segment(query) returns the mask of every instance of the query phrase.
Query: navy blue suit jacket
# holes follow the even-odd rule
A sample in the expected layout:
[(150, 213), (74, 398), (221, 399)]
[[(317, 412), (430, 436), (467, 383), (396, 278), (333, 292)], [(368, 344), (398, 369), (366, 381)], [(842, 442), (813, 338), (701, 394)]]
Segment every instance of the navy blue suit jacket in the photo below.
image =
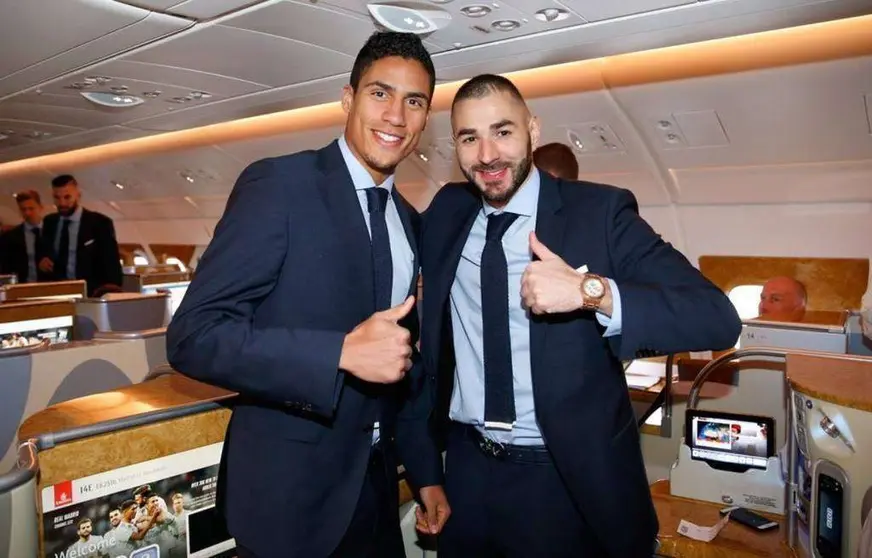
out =
[[(88, 295), (93, 297), (98, 289), (107, 285), (114, 285), (121, 287), (123, 279), (122, 269), (114, 225), (112, 219), (100, 213), (83, 208), (77, 238), (75, 279), (85, 279)], [(43, 240), (52, 251), (60, 222), (60, 214), (54, 213), (45, 217), (43, 223)], [(66, 271), (54, 269), (52, 280), (62, 280)], [(57, 255), (52, 253), (52, 260), (57, 262)]]
[[(590, 311), (532, 317), (530, 333), (533, 389), (537, 420), (571, 497), (612, 558), (650, 558), (658, 525), (650, 494), (636, 423), (621, 362), (646, 349), (664, 353), (731, 348), (740, 335), (741, 321), (726, 295), (702, 276), (680, 253), (662, 240), (639, 215), (635, 197), (628, 190), (585, 182), (558, 180), (542, 172), (535, 233), (541, 242), (575, 268), (587, 264), (589, 271), (615, 280), (622, 302), (622, 334), (604, 339), (604, 329)], [(468, 184), (448, 184), (441, 189), (423, 216), (421, 243), (423, 284), (422, 354), (429, 379), (439, 384), (439, 419), (445, 421), (454, 378), (454, 359), (447, 303), (462, 249), (482, 201), (477, 192)]]
[[(417, 351), (413, 355), (413, 366), (402, 382), (387, 386), (368, 384), (337, 368), (345, 335), (375, 311), (370, 238), (350, 175), (335, 141), (323, 149), (253, 162), (239, 177), (212, 240), (167, 333), (168, 362), (183, 375), (239, 392), (225, 441), (219, 494), (230, 531), (239, 544), (264, 557), (296, 558), (329, 555), (344, 534), (355, 508), (368, 464), (373, 422), (380, 419), (380, 437), (387, 444), (389, 484), (396, 490), (397, 461), (391, 450), (395, 445), (413, 488), (435, 484), (441, 480), (434, 449), (427, 442), (426, 429), (432, 403)], [(416, 234), (418, 215), (393, 188), (393, 195), (416, 259), (413, 269), (418, 270)], [(418, 321), (414, 310), (402, 323), (417, 341)], [(409, 294), (415, 294), (416, 279), (409, 283)]]

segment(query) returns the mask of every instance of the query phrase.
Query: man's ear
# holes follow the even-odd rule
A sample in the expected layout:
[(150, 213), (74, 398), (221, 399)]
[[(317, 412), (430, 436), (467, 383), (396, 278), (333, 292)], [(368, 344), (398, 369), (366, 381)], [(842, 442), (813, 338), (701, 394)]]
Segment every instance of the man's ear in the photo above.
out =
[(535, 150), (539, 146), (541, 130), (541, 126), (538, 117), (534, 116), (531, 116), (529, 127), (531, 142), (531, 150)]
[(354, 99), (354, 90), (351, 85), (345, 85), (342, 91), (341, 104), (344, 112), (347, 114), (349, 113), (352, 107)]

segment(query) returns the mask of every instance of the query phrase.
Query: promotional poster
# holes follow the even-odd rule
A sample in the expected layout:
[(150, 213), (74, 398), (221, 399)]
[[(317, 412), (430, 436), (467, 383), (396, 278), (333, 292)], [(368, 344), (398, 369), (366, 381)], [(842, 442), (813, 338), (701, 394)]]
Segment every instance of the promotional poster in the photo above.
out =
[(42, 490), (44, 558), (229, 558), (233, 556), (234, 543), (215, 508), (217, 479), (222, 442), (84, 478), (61, 482)]

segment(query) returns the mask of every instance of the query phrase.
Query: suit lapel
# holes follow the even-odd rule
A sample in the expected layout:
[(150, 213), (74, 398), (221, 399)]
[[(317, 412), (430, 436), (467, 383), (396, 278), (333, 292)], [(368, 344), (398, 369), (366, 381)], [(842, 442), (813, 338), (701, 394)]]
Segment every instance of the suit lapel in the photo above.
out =
[[(462, 251), (481, 206), (480, 198), (474, 197), (472, 203), (460, 207), (451, 215), (442, 222), (431, 225), (450, 229), (445, 235), (437, 234), (433, 237), (448, 239), (444, 247), (438, 245), (429, 257), (439, 264), (429, 263), (427, 267), (438, 269), (439, 272), (426, 280), (424, 286), (424, 314), (434, 316), (431, 326), (436, 334), (431, 337), (436, 344), (427, 354), (434, 359), (440, 358), (441, 336), (443, 332), (443, 322), (448, 314), (446, 309), (451, 287), (454, 281)], [(426, 248), (433, 249), (432, 245)], [(433, 364), (438, 365), (434, 360)]]
[(85, 271), (92, 267), (87, 260), (88, 253), (85, 249), (85, 242), (93, 240), (92, 231), (92, 222), (88, 211), (84, 207), (79, 221), (76, 242), (76, 277), (85, 277)]
[[(560, 194), (560, 183), (544, 172), (540, 172), (540, 190), (538, 204), (536, 224), (536, 236), (542, 243), (557, 254), (562, 253), (566, 220), (565, 216), (561, 211), (563, 203)], [(532, 373), (535, 380), (537, 364), (544, 361), (547, 324), (546, 316), (531, 315), (530, 327), (531, 359)]]
[(358, 294), (353, 298), (360, 301), (362, 313), (369, 316), (375, 309), (372, 258), (370, 238), (353, 183), (339, 148), (338, 143), (335, 141), (319, 152), (319, 164), (322, 174), (318, 184), (318, 188), (341, 245), (345, 247), (343, 254), (350, 283), (356, 285)]

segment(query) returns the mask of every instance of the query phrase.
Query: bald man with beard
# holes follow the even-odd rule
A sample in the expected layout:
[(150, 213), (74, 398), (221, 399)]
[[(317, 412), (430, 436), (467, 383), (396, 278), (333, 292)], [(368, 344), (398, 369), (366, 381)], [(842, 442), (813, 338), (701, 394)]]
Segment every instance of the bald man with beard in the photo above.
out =
[(759, 318), (778, 321), (799, 321), (804, 317), (807, 301), (807, 293), (804, 285), (796, 279), (785, 276), (780, 276), (769, 279), (764, 286), (758, 308)]

